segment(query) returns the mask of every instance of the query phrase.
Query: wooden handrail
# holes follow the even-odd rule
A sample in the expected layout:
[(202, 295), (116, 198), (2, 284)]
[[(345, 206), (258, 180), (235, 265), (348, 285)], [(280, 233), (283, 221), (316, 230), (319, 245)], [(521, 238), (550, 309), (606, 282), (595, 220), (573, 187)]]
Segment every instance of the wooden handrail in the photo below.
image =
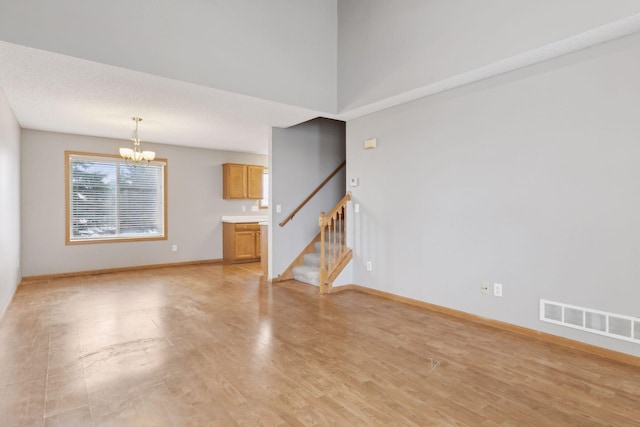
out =
[(333, 217), (346, 203), (346, 202), (351, 200), (351, 192), (347, 192), (346, 194), (336, 205), (328, 214), (321, 212), (319, 223), (319, 226), (327, 225), (327, 219)]
[(291, 214), (284, 219), (280, 224), (278, 225), (282, 227), (293, 218), (302, 207), (312, 199), (315, 194), (319, 192), (346, 164), (346, 161), (344, 161), (314, 190), (310, 194), (297, 208), (293, 210)]

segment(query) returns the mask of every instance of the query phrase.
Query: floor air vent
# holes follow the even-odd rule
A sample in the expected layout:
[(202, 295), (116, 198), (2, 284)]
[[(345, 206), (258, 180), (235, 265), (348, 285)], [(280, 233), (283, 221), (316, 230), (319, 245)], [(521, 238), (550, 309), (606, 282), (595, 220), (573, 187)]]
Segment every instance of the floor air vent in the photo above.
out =
[(640, 343), (640, 318), (610, 313), (546, 300), (540, 300), (540, 320), (547, 322), (623, 340), (638, 343)]

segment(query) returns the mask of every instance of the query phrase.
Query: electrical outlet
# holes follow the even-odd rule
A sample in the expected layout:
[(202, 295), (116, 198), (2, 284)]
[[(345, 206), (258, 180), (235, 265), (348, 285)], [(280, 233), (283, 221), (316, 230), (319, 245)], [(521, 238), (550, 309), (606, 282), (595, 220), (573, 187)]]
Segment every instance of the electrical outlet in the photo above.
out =
[(241, 208), (242, 212), (246, 212), (246, 206), (243, 205)]
[(281, 205), (276, 205), (276, 213), (281, 213)]
[(503, 296), (503, 288), (502, 284), (498, 283), (494, 283), (494, 296), (501, 297)]
[(253, 212), (257, 212), (259, 209), (259, 207), (257, 206), (251, 206), (251, 211)]
[(481, 294), (484, 295), (489, 295), (490, 291), (489, 292), (490, 286), (491, 285), (487, 282), (482, 282), (481, 285)]
[(354, 211), (355, 213), (359, 213), (360, 209), (360, 207), (359, 203), (355, 203), (354, 206)]
[(173, 246), (172, 244), (172, 250), (173, 252), (177, 252), (178, 248), (178, 246), (174, 244)]
[(370, 261), (369, 260), (366, 264), (367, 271), (372, 271), (372, 262)]

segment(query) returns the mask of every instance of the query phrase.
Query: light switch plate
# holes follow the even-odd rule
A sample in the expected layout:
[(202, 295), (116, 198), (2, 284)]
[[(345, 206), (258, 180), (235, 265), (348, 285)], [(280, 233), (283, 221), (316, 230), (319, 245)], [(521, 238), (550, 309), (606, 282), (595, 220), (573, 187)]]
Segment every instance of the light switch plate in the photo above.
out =
[(356, 177), (350, 179), (350, 186), (354, 187), (359, 185), (359, 179)]

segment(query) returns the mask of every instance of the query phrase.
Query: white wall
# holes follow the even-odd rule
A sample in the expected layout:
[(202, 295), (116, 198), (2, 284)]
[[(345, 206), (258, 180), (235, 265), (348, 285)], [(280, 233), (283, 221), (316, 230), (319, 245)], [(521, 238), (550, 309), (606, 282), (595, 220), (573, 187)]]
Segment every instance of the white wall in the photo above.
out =
[(560, 2), (553, 0), (486, 0), (482, 1), (470, 0), (340, 0), (338, 4), (339, 30), (338, 55), (338, 111), (343, 112), (401, 93), (422, 87), (541, 46), (626, 17), (640, 12), (640, 2), (633, 0), (602, 1), (598, 0), (564, 0)]
[(21, 220), (20, 215), (20, 127), (2, 91), (0, 91), (0, 316), (4, 311), (10, 301), (21, 278), (20, 253), (21, 244), (20, 239)]
[[(318, 219), (320, 213), (330, 211), (345, 194), (345, 172), (344, 168), (296, 214), (294, 218), (283, 227), (278, 225), (321, 183), (345, 160), (345, 122), (318, 118), (287, 128), (273, 128), (269, 152), (270, 176), (272, 192), (270, 200), (271, 220), (270, 234), (271, 238), (269, 254), (270, 277), (276, 277), (284, 272), (298, 255), (319, 232)], [(275, 209), (276, 205), (281, 205), (282, 211), (278, 214)]]
[[(261, 155), (153, 144), (143, 141), (143, 148), (156, 150), (157, 156), (168, 159), (168, 240), (164, 241), (65, 245), (65, 150), (110, 154), (116, 154), (119, 146), (130, 146), (130, 141), (29, 130), (22, 130), (22, 247), (24, 276), (32, 276), (144, 265), (216, 259), (222, 259), (222, 231), (221, 216), (251, 214), (249, 206), (256, 205), (256, 201), (222, 200), (222, 163), (231, 162), (266, 165), (268, 157)], [(173, 244), (179, 245), (177, 252), (170, 251)], [(247, 213), (241, 211), (242, 205), (247, 206)]]
[[(355, 221), (353, 283), (639, 356), (640, 346), (538, 321), (539, 298), (632, 316), (640, 316), (640, 263), (637, 258), (640, 253), (640, 191), (640, 33), (511, 73), (347, 122), (347, 178), (359, 176), (361, 185), (352, 189), (354, 203), (361, 203)], [(480, 295), (481, 281), (503, 283), (504, 298)], [(377, 136), (379, 149), (363, 151), (362, 140)], [(365, 271), (366, 261), (373, 261), (373, 272)]]
[(0, 3), (0, 40), (193, 83), (289, 104), (330, 112), (337, 111), (337, 0), (271, 0), (267, 1), (245, 0), (186, 0), (180, 1), (160, 0), (89, 2), (82, 0), (29, 0), (25, 1), (5, 1)]

